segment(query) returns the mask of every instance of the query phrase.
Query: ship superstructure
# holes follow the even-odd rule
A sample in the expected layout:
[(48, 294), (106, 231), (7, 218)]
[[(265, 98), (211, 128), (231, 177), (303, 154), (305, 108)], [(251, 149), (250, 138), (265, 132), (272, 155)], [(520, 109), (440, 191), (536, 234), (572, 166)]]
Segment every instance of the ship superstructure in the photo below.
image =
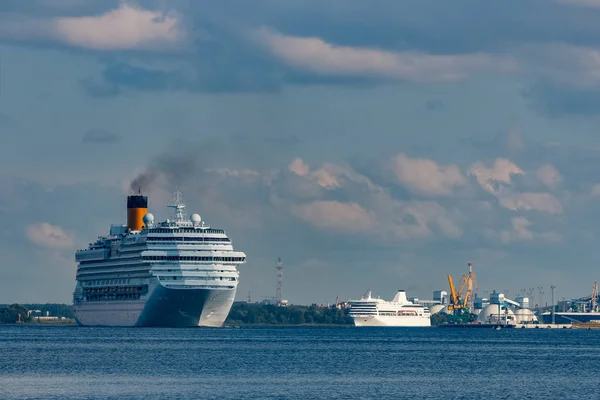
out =
[(182, 201), (180, 192), (176, 192), (172, 203), (167, 206), (174, 210), (174, 217), (158, 223), (154, 223), (154, 216), (148, 212), (148, 198), (140, 194), (127, 196), (127, 225), (112, 225), (109, 235), (100, 237), (86, 249), (77, 251), (75, 256), (78, 263), (75, 289), (73, 298), (76, 320), (80, 325), (93, 326), (169, 326), (173, 327), (196, 326), (222, 327), (234, 301), (239, 277), (238, 266), (246, 261), (245, 253), (234, 250), (231, 242), (224, 230), (211, 228), (195, 213), (188, 220), (183, 213), (185, 206)]
[(352, 300), (349, 302), (350, 308), (349, 315), (356, 326), (385, 326), (408, 327), (426, 327), (431, 326), (429, 309), (422, 305), (416, 304), (408, 300), (404, 290), (399, 290), (391, 301), (387, 301), (379, 298), (373, 298), (370, 290), (359, 300)]

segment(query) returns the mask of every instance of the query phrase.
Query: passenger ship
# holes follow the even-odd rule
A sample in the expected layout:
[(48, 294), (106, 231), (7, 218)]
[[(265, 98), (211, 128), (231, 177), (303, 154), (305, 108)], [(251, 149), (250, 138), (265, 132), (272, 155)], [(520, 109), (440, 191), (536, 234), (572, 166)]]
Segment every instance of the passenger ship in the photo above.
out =
[(406, 298), (406, 294), (404, 290), (399, 290), (391, 301), (386, 301), (379, 298), (373, 298), (370, 290), (359, 300), (352, 300), (349, 302), (350, 308), (349, 315), (356, 326), (379, 326), (402, 327), (427, 327), (431, 326), (429, 309), (421, 305), (413, 303)]
[(189, 220), (184, 217), (181, 192), (176, 192), (172, 204), (167, 206), (174, 209), (174, 218), (155, 224), (153, 215), (147, 212), (148, 198), (140, 194), (127, 197), (127, 225), (112, 225), (109, 235), (100, 237), (86, 249), (77, 251), (75, 257), (78, 263), (75, 289), (73, 297), (75, 316), (78, 324), (86, 326), (164, 326), (177, 327), (200, 326), (221, 327), (227, 317), (233, 303), (237, 288), (239, 275), (237, 267), (246, 261), (245, 253), (233, 250), (231, 241), (223, 230), (212, 228), (204, 223), (198, 214), (192, 214)]

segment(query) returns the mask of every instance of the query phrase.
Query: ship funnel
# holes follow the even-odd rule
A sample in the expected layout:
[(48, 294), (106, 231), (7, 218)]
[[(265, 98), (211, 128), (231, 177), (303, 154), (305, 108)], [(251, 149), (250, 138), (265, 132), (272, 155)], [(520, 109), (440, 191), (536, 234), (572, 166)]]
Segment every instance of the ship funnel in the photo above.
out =
[(127, 226), (130, 230), (134, 230), (138, 231), (142, 229), (144, 225), (143, 218), (147, 211), (147, 207), (148, 201), (147, 196), (143, 196), (138, 194), (139, 195), (132, 195), (127, 197)]
[(405, 290), (398, 290), (393, 300), (391, 301), (404, 304), (409, 303), (406, 296)]

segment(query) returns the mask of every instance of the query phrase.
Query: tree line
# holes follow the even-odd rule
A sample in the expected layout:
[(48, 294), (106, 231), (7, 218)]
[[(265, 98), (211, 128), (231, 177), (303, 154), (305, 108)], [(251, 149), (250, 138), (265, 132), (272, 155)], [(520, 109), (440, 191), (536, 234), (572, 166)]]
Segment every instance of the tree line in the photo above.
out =
[(285, 307), (281, 307), (256, 303), (236, 302), (233, 305), (225, 324), (230, 325), (255, 324), (274, 325), (326, 324), (327, 325), (342, 325), (351, 324), (344, 310), (331, 307), (321, 307), (314, 305), (309, 306), (293, 305), (289, 305)]
[(12, 304), (4, 307), (0, 306), (0, 323), (15, 323), (19, 321), (24, 322), (29, 322), (33, 319), (28, 314), (28, 310), (38, 310), (40, 311), (39, 315), (45, 316), (48, 311), (50, 316), (63, 317), (73, 319), (74, 315), (72, 305), (47, 303), (48, 304), (37, 304)]
[(19, 321), (26, 322), (30, 320), (27, 314), (27, 309), (21, 305), (17, 304), (12, 304), (5, 307), (0, 307), (0, 323), (15, 323)]
[[(274, 305), (255, 303), (235, 302), (232, 307), (227, 319), (224, 325), (300, 325), (305, 324), (328, 325), (353, 325), (347, 314), (348, 310), (331, 307), (322, 307), (315, 305), (306, 306), (302, 305), (289, 305), (285, 307), (279, 307)], [(23, 322), (30, 322), (32, 318), (28, 317), (28, 310), (40, 310), (43, 317), (48, 312), (52, 316), (74, 319), (73, 305), (47, 303), (49, 304), (12, 304), (0, 309), (0, 323), (16, 323), (19, 319)], [(467, 323), (476, 320), (477, 315), (465, 313), (455, 315), (443, 313), (437, 313), (431, 317), (431, 326), (437, 326), (446, 323)]]

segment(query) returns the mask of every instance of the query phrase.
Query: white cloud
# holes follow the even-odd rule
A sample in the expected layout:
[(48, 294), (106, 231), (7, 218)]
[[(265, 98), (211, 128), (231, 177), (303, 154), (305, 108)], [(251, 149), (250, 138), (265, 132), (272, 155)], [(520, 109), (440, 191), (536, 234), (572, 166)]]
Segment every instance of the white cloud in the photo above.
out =
[(504, 207), (513, 211), (524, 210), (534, 210), (547, 212), (551, 214), (560, 214), (564, 211), (561, 202), (549, 193), (519, 193), (517, 194), (504, 194), (499, 197), (500, 204)]
[(376, 49), (333, 45), (317, 37), (297, 37), (284, 35), (264, 27), (255, 32), (256, 39), (274, 54), (290, 65), (321, 74), (333, 74), (338, 75), (382, 77), (415, 81), (451, 81), (461, 79), (475, 72), (484, 71), (506, 71), (514, 69), (516, 64), (511, 60), (482, 53), (458, 55), (434, 55), (415, 52), (393, 52)]
[(600, 197), (600, 183), (598, 184), (596, 184), (592, 187), (591, 194), (594, 197)]
[(490, 193), (495, 194), (499, 193), (502, 189), (498, 187), (498, 183), (511, 184), (511, 175), (516, 174), (524, 174), (523, 170), (509, 160), (504, 158), (497, 158), (491, 168), (487, 168), (483, 163), (479, 162), (472, 165), (469, 170), (469, 175), (474, 175), (481, 186)]
[(410, 158), (403, 154), (399, 154), (393, 160), (393, 171), (398, 182), (412, 190), (427, 195), (450, 195), (455, 188), (466, 185), (466, 179), (456, 165), (439, 166), (435, 161), (427, 159)]
[(56, 33), (67, 43), (71, 45), (99, 50), (114, 49), (132, 49), (162, 47), (172, 46), (180, 42), (183, 38), (183, 32), (177, 16), (173, 15), (165, 15), (157, 11), (144, 10), (139, 7), (130, 5), (124, 2), (118, 8), (99, 16), (58, 18), (54, 22)]
[(341, 187), (341, 184), (337, 176), (333, 174), (325, 168), (322, 168), (314, 172), (314, 176), (319, 186), (320, 186), (326, 189), (333, 189)]
[(40, 246), (56, 249), (67, 249), (73, 247), (73, 240), (72, 236), (64, 231), (60, 226), (56, 226), (46, 223), (41, 223), (39, 224), (31, 225), (26, 228), (27, 237), (34, 243)]
[(302, 176), (306, 176), (308, 175), (310, 171), (310, 167), (306, 164), (305, 164), (303, 160), (299, 158), (295, 158), (290, 164), (288, 168), (290, 172), (294, 173), (297, 175)]
[(54, 40), (72, 46), (97, 50), (157, 49), (168, 50), (176, 49), (185, 39), (186, 35), (181, 23), (179, 15), (173, 13), (165, 14), (159, 11), (146, 10), (126, 2), (121, 2), (118, 8), (96, 16), (72, 17), (59, 17), (51, 20), (27, 17), (22, 15), (11, 14), (0, 17), (0, 37), (29, 40), (35, 39), (48, 40)]
[(560, 185), (562, 178), (559, 172), (556, 168), (549, 164), (545, 164), (538, 169), (537, 172), (538, 179), (547, 186), (552, 189), (556, 189)]
[[(547, 212), (551, 214), (561, 214), (563, 211), (563, 207), (560, 201), (552, 195), (548, 193), (537, 193), (533, 192), (517, 193), (513, 191), (510, 187), (513, 175), (523, 175), (526, 173), (510, 160), (502, 158), (497, 158), (491, 168), (487, 168), (483, 163), (478, 162), (472, 165), (469, 170), (469, 174), (475, 176), (479, 184), (488, 192), (497, 197), (501, 206), (514, 211), (523, 210), (534, 210)], [(560, 175), (556, 169), (550, 165), (544, 165), (537, 172), (538, 179), (550, 187), (554, 188), (560, 183), (561, 179)]]
[(363, 232), (372, 226), (374, 222), (373, 215), (365, 210), (359, 205), (355, 203), (344, 203), (336, 201), (316, 201), (291, 208), (292, 213), (306, 222), (320, 228), (337, 231), (354, 232)]
[(297, 158), (292, 161), (288, 167), (289, 171), (297, 175), (314, 181), (319, 187), (330, 190), (341, 188), (344, 180), (365, 184), (371, 189), (375, 189), (375, 185), (366, 177), (358, 173), (351, 168), (330, 163), (325, 163), (318, 169), (311, 173), (310, 167), (301, 158)]
[(516, 217), (511, 219), (512, 228), (512, 232), (508, 232), (509, 235), (509, 236), (504, 235), (507, 231), (503, 231), (503, 241), (507, 242), (512, 240), (525, 241), (529, 240), (533, 240), (533, 233), (528, 229), (531, 224), (526, 218), (522, 217)]
[(498, 239), (501, 243), (506, 244), (517, 242), (542, 241), (543, 242), (557, 242), (561, 240), (561, 236), (555, 232), (546, 232), (540, 233), (530, 230), (531, 222), (523, 217), (515, 217), (511, 219), (511, 229), (501, 231), (497, 233), (489, 230), (486, 233), (488, 237)]
[[(483, 53), (434, 55), (415, 51), (391, 51), (374, 48), (366, 48), (347, 46), (337, 46), (318, 37), (298, 37), (286, 35), (263, 27), (254, 31), (253, 37), (265, 48), (288, 65), (318, 74), (327, 75), (383, 78), (421, 82), (456, 81), (480, 73), (509, 74), (538, 80), (545, 79), (555, 82), (583, 87), (591, 85), (600, 85), (600, 49), (589, 46), (579, 46), (562, 43), (550, 43), (518, 44), (499, 55)], [(597, 1), (589, 0), (570, 0), (572, 4), (576, 3), (599, 7)]]
[[(324, 192), (319, 193), (314, 201), (297, 205), (292, 204), (300, 199), (295, 192), (286, 192), (293, 197), (286, 200), (291, 203), (290, 209), (293, 214), (320, 229), (338, 231), (367, 233), (385, 242), (413, 239), (426, 239), (437, 234), (450, 238), (456, 238), (462, 235), (462, 230), (456, 222), (457, 218), (434, 201), (399, 201), (391, 197), (390, 193), (384, 188), (374, 184), (370, 179), (347, 166), (326, 163), (314, 171), (298, 157), (287, 167), (291, 172), (313, 183), (314, 187), (330, 190), (342, 188), (352, 195), (351, 202), (318, 199)], [(466, 179), (461, 175), (456, 166), (441, 167), (429, 160), (408, 159), (404, 156), (409, 169), (416, 167), (416, 171), (405, 171), (409, 183), (427, 193), (448, 193), (455, 185), (466, 184)], [(413, 176), (410, 172), (423, 179), (412, 181), (408, 177)], [(418, 168), (424, 166), (425, 174)]]

